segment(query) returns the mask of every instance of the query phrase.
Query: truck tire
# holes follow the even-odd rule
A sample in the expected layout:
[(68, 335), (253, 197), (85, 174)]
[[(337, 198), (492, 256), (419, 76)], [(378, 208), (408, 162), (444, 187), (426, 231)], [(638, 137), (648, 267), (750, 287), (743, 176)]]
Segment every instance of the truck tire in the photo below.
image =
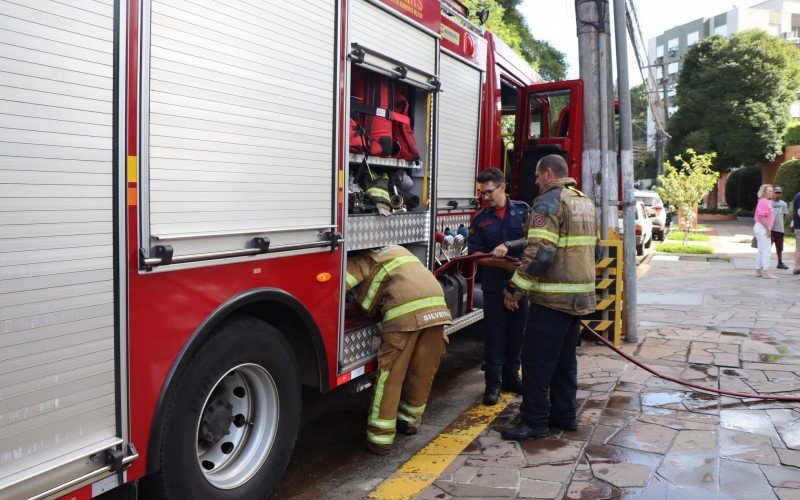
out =
[(160, 471), (157, 475), (163, 494), (170, 499), (244, 499), (269, 497), (288, 464), (299, 427), (301, 404), (301, 392), (299, 370), (290, 345), (274, 327), (263, 321), (246, 316), (226, 322), (199, 348), (183, 371), (173, 391), (162, 434)]

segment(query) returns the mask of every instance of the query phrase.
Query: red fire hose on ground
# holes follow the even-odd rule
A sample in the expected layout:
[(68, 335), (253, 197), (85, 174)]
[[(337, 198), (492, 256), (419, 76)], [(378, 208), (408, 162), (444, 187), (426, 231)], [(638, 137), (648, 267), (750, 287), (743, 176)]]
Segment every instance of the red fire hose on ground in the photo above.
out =
[[(698, 390), (716, 394), (745, 399), (754, 399), (789, 402), (800, 402), (800, 396), (768, 395), (742, 393), (704, 386), (666, 375), (658, 372), (617, 348), (610, 342), (582, 321), (581, 323), (584, 329), (594, 336), (597, 340), (628, 361), (656, 376), (665, 380)], [(437, 276), (452, 267), (461, 263), (472, 262), (483, 259), (492, 258), (492, 254), (482, 253), (476, 253), (468, 255), (456, 257), (448, 261), (433, 272)], [(516, 260), (507, 257), (505, 258), (509, 260)]]

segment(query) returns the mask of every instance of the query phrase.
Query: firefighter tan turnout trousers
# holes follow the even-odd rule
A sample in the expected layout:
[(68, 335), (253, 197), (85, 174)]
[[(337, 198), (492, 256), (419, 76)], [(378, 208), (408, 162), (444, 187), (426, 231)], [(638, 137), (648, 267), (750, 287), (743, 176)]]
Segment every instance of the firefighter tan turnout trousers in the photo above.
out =
[(378, 371), (374, 395), (368, 418), (367, 438), (370, 443), (382, 447), (390, 447), (395, 440), (397, 420), (404, 420), (410, 428), (419, 427), (424, 412), (434, 377), (445, 352), (444, 325), (437, 325), (420, 330), (408, 332), (395, 332), (383, 334), (378, 354)]

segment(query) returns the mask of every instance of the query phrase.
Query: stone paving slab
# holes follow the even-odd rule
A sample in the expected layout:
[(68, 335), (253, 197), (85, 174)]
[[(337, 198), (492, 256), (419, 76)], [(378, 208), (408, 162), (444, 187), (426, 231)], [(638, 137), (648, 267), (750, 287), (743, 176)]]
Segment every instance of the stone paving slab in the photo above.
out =
[[(706, 393), (656, 377), (589, 339), (579, 348), (579, 429), (574, 432), (553, 431), (549, 438), (516, 443), (502, 441), (498, 432), (513, 423), (518, 411), (518, 399), (484, 431), (418, 499), (432, 499), (509, 497), (587, 499), (618, 498), (654, 499), (679, 498), (760, 498), (800, 499), (800, 404), (737, 398)], [(749, 247), (751, 222), (745, 220), (711, 224), (713, 258), (686, 259), (657, 255), (650, 261), (648, 270), (638, 281), (638, 344), (625, 345), (623, 349), (664, 374), (707, 386), (739, 392), (800, 395), (800, 279), (789, 272), (775, 270), (778, 280), (757, 279), (754, 272), (755, 250)], [(792, 257), (793, 247), (788, 247), (786, 257)]]

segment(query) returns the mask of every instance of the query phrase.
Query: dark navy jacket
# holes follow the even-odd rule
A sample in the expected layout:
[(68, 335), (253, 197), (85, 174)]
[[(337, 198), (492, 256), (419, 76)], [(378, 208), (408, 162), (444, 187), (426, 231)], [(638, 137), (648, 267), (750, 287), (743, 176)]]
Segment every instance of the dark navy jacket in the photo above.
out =
[[(480, 252), (490, 252), (501, 243), (525, 238), (523, 227), (530, 213), (530, 206), (525, 202), (508, 199), (508, 203), (504, 219), (500, 219), (493, 207), (486, 206), (474, 215), (470, 225), (469, 253)], [(505, 287), (513, 272), (493, 267), (481, 266), (480, 270), (482, 274), (482, 288), (484, 292), (501, 292)], [(508, 256), (519, 258), (525, 247), (521, 247), (515, 250), (510, 250)]]

